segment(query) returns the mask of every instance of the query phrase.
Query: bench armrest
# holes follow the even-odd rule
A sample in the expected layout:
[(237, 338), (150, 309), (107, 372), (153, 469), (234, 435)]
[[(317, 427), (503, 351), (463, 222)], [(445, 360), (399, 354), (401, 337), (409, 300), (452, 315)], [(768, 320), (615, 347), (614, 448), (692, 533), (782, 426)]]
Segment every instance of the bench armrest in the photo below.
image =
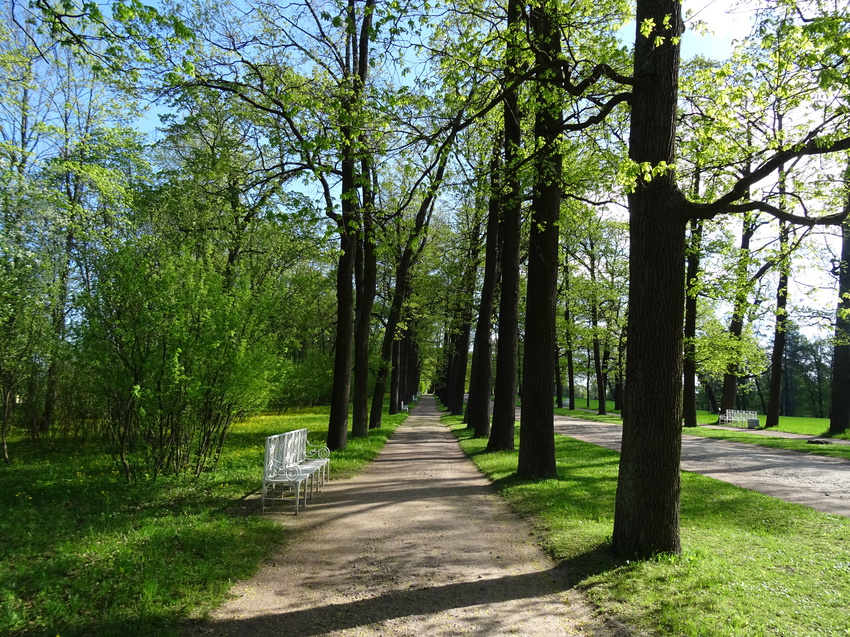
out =
[(306, 457), (311, 458), (316, 458), (327, 459), (330, 455), (330, 451), (328, 447), (324, 445), (314, 445), (308, 442), (306, 445), (305, 452)]

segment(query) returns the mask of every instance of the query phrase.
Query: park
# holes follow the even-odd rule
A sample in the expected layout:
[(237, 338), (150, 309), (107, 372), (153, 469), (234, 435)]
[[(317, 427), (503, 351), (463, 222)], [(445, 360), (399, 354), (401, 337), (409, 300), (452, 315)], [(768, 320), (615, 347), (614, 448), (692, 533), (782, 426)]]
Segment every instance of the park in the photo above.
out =
[(0, 28), (0, 438), (0, 635), (688, 635), (845, 635), (850, 626), (850, 301), (850, 15), (845, 5), (814, 0), (727, 3), (656, 0), (586, 2), (317, 0), (171, 3), (15, 1), (4, 6)]

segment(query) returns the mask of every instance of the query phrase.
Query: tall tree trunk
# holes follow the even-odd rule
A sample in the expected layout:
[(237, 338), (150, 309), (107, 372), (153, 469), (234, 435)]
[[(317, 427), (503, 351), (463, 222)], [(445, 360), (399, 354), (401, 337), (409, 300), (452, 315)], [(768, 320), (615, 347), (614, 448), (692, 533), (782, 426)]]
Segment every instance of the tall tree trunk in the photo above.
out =
[(595, 381), (598, 405), (597, 415), (607, 415), (606, 392), (606, 376), (604, 372), (603, 356), (599, 332), (599, 309), (598, 290), (596, 274), (596, 253), (594, 241), (591, 237), (588, 244), (588, 268), (593, 296), (590, 300), (590, 312), (592, 335), (592, 343)]
[(401, 340), (397, 338), (392, 341), (391, 356), (392, 363), (391, 366), (390, 391), (390, 402), (388, 412), (391, 416), (400, 412), (400, 404), (401, 400), (399, 390), (400, 369), (401, 357)]
[[(348, 414), (351, 384), (352, 346), (354, 339), (355, 308), (352, 281), (354, 275), (357, 247), (355, 229), (358, 219), (358, 189), (361, 185), (357, 176), (358, 145), (363, 139), (362, 134), (348, 123), (340, 127), (343, 144), (341, 151), (341, 212), (338, 224), (341, 251), (337, 275), (337, 300), (338, 304), (333, 384), (327, 439), (327, 447), (332, 450), (342, 449), (347, 445)], [(349, 89), (346, 117), (360, 108), (361, 99), (368, 77), (372, 16), (375, 0), (366, 0), (358, 29), (355, 0), (349, 0), (347, 13), (348, 29), (345, 56), (345, 81)]]
[(575, 389), (575, 370), (573, 344), (574, 323), (571, 311), (570, 283), (569, 258), (569, 251), (565, 251), (563, 268), (564, 278), (564, 294), (565, 298), (564, 317), (566, 328), (565, 342), (567, 367), (568, 409), (572, 410), (576, 410)]
[[(344, 449), (347, 443), (348, 413), (350, 390), (354, 311), (354, 297), (352, 283), (356, 245), (345, 220), (339, 229), (341, 250), (337, 270), (337, 322), (332, 394), (327, 439), (327, 445), (330, 450)], [(350, 215), (343, 214), (343, 220), (351, 219)]]
[(14, 389), (12, 383), (7, 383), (8, 387), (3, 389), (3, 418), (0, 424), (0, 435), (2, 438), (3, 456), (5, 464), (11, 464), (11, 460), (9, 455), (7, 443), (7, 437), (11, 426), (12, 402), (15, 398)]
[[(537, 98), (534, 134), (543, 146), (538, 152), (537, 167), (537, 182), (532, 203), (532, 215), (529, 244), (523, 372), (523, 391), (517, 476), (529, 478), (557, 478), (557, 468), (555, 460), (553, 391), (554, 383), (554, 358), (557, 346), (555, 331), (556, 298), (559, 261), (559, 223), (562, 183), (563, 158), (556, 143), (562, 121), (561, 102), (553, 98), (551, 85), (544, 80), (560, 85), (560, 72), (550, 68), (542, 72), (542, 81), (536, 85)], [(536, 47), (535, 63), (543, 67), (560, 58), (560, 32), (553, 18), (551, 5), (545, 1), (531, 9), (530, 20)]]
[(564, 389), (560, 359), (561, 359), (560, 348), (555, 352), (555, 380), (556, 404), (559, 409), (563, 409), (564, 405)]
[[(837, 276), (838, 288), (838, 300), (834, 330), (831, 399), (829, 433), (834, 435), (846, 432), (850, 427), (850, 218), (841, 225), (842, 246), (840, 262), (834, 266), (833, 274)], [(844, 179), (850, 186), (850, 165), (849, 163)], [(845, 203), (845, 212), (850, 213), (850, 194)]]
[[(744, 323), (749, 305), (748, 297), (749, 285), (748, 265), (750, 260), (750, 243), (757, 227), (754, 218), (748, 213), (744, 214), (742, 232), (737, 265), (737, 285), (729, 329), (730, 336), (734, 339), (740, 339), (743, 332)], [(737, 363), (731, 364), (724, 375), (720, 407), (722, 414), (728, 409), (736, 409), (739, 367)]]
[[(521, 160), (520, 149), (522, 142), (520, 114), (516, 90), (508, 90), (504, 100), (505, 153), (505, 192), (501, 208), (499, 233), (502, 280), (500, 295), (496, 371), (492, 425), (487, 452), (514, 450), (519, 316), (519, 265), (522, 195), (517, 166)], [(507, 54), (505, 83), (509, 85), (517, 78), (521, 61), (520, 46), (510, 46)], [(521, 29), (521, 18), (524, 4), (519, 0), (508, 0), (507, 17), (507, 29), (518, 33)]]
[(369, 426), (368, 391), (371, 321), (377, 282), (377, 264), (376, 247), (373, 233), (374, 191), (370, 184), (372, 172), (368, 158), (361, 160), (363, 185), (362, 228), (358, 238), (355, 277), (357, 294), (356, 313), (354, 328), (354, 360), (352, 430), (352, 437), (363, 437), (367, 435)]
[[(639, 180), (629, 198), (630, 224), (630, 267), (626, 394), (622, 444), (612, 540), (613, 549), (622, 556), (647, 556), (660, 552), (681, 552), (679, 521), (680, 501), (681, 412), (685, 239), (685, 219), (683, 199), (669, 170), (647, 181)], [(631, 161), (652, 166), (674, 165), (679, 58), (679, 38), (683, 30), (681, 6), (677, 0), (637, 0), (634, 70), (638, 81), (633, 88), (629, 147)], [(642, 36), (639, 28), (650, 21), (657, 25), (670, 24), (670, 28)]]
[(708, 379), (702, 376), (698, 376), (698, 379), (705, 393), (706, 398), (708, 402), (708, 408), (711, 413), (715, 414), (719, 412), (720, 407), (713, 387)]
[(784, 221), (780, 221), (780, 273), (776, 296), (775, 325), (768, 398), (765, 427), (777, 427), (779, 423), (783, 375), (783, 363), (785, 355), (787, 336), (787, 304), (789, 273), (790, 266), (788, 262), (787, 252), (789, 237), (789, 227)]
[(449, 153), (456, 136), (453, 132), (446, 140), (439, 152), (437, 169), (427, 194), (420, 203), (415, 219), (414, 224), (396, 268), (395, 285), (381, 350), (381, 360), (377, 371), (369, 424), (370, 429), (380, 428), (383, 410), (383, 402), (386, 391), (387, 378), (392, 364), (392, 346), (404, 303), (409, 293), (409, 277), (410, 271), (427, 242), (425, 230), (428, 226), (434, 201), (444, 176)]
[(490, 433), (490, 399), (492, 387), (492, 354), (491, 337), (493, 308), (499, 273), (499, 242), (500, 190), (501, 150), (503, 143), (503, 135), (498, 135), (490, 166), (491, 177), (486, 235), (484, 272), (474, 342), (471, 369), (469, 395), (466, 416), (468, 427), (473, 429), (475, 438), (487, 438)]
[(696, 408), (696, 370), (695, 347), (697, 312), (697, 281), (700, 265), (703, 224), (702, 220), (691, 220), (690, 242), (687, 252), (686, 290), (685, 305), (684, 340), (684, 352), (683, 367), (684, 371), (683, 404), (684, 427), (697, 427)]
[(464, 323), (460, 327), (460, 331), (457, 335), (455, 341), (455, 348), (456, 352), (453, 361), (452, 385), (449, 388), (449, 407), (451, 415), (462, 415), (464, 410), (464, 396), (466, 385), (466, 373), (469, 356), (469, 345), (471, 329), (471, 325), (468, 320), (464, 320)]

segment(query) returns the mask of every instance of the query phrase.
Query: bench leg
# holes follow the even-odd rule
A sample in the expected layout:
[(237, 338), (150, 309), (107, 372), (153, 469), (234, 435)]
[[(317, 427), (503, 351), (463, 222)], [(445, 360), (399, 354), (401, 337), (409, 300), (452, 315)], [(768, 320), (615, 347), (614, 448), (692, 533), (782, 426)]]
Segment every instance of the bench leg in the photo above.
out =
[(294, 482), (295, 504), (295, 514), (297, 515), (299, 511), (299, 505), (301, 482)]

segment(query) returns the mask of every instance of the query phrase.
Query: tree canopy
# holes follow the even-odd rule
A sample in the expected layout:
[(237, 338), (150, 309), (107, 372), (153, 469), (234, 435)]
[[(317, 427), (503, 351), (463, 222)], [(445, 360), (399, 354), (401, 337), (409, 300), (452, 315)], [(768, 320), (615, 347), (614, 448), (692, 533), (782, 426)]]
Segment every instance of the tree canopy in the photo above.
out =
[[(566, 380), (572, 405), (580, 388), (604, 410), (611, 396), (625, 424), (612, 546), (626, 556), (679, 551), (680, 427), (693, 423), (698, 396), (714, 411), (756, 399), (772, 416), (804, 408), (823, 415), (846, 343), (846, 255), (838, 246), (847, 209), (850, 17), (846, 5), (818, 0), (773, 0), (745, 10), (752, 32), (725, 57), (681, 59), (681, 42), (695, 26), (676, 0), (504, 3), (475, 0), (441, 3), (324, 0), (110, 4), (40, 1), (7, 6), (0, 34), (0, 179), (3, 183), (0, 243), (0, 386), (3, 398), (3, 437), (15, 426), (34, 436), (99, 436), (127, 478), (213, 470), (232, 423), (252, 411), (330, 403), (327, 443), (335, 451), (380, 424), (385, 408), (394, 414), (420, 391), (435, 389), (453, 413), (463, 413), (469, 387), (469, 422), (491, 451), (513, 448), (516, 394), (522, 402), (518, 474), (535, 479), (555, 476), (552, 405)], [(153, 139), (138, 133), (140, 109), (152, 102), (164, 114)], [(835, 433), (848, 429), (850, 414), (833, 404)], [(829, 289), (829, 312), (804, 287)]]

